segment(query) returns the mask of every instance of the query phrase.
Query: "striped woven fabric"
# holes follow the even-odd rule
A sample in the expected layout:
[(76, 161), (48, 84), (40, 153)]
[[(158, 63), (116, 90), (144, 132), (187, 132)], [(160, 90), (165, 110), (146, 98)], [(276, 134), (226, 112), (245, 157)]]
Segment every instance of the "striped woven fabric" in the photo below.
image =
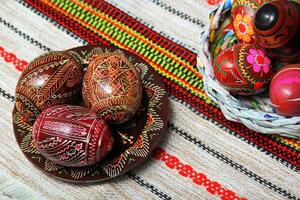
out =
[[(266, 136), (250, 130), (243, 125), (226, 120), (218, 107), (205, 94), (201, 75), (196, 69), (196, 59), (198, 39), (208, 21), (208, 15), (220, 1), (216, 0), (163, 0), (137, 0), (125, 1), (109, 0), (105, 1), (95, 0), (12, 0), (1, 1), (0, 14), (0, 121), (0, 199), (201, 199), (300, 199), (300, 140), (286, 138), (276, 135)], [(113, 45), (133, 52), (149, 62), (163, 81), (169, 95), (170, 107), (170, 118), (164, 138), (148, 160), (135, 169), (123, 176), (103, 183), (78, 185), (66, 183), (48, 176), (34, 167), (22, 154), (15, 140), (12, 125), (12, 113), (16, 83), (22, 71), (32, 59), (43, 53), (55, 50), (62, 50), (86, 44), (98, 44)]]

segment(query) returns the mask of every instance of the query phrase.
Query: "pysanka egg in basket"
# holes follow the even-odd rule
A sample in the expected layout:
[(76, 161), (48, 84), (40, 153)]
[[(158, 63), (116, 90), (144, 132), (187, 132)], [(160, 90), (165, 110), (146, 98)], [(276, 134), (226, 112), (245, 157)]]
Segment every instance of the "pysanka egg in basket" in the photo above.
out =
[(284, 116), (290, 117), (293, 116), (300, 116), (300, 64), (292, 64), (286, 66), (280, 70), (276, 74), (272, 80), (270, 86), (270, 99), (274, 106), (277, 112)]
[(233, 23), (233, 29), (236, 35), (238, 40), (243, 43), (255, 43), (257, 42), (257, 38), (254, 33), (254, 16), (257, 9), (270, 0), (234, 0), (232, 5), (231, 12), (232, 19)]
[(257, 11), (255, 15), (254, 26), (254, 32), (258, 39), (258, 44), (267, 51), (272, 58), (278, 60), (291, 63), (292, 62), (300, 62), (300, 4), (295, 2), (279, 0), (275, 0), (277, 1), (272, 1), (265, 4), (260, 8)]
[(88, 109), (80, 106), (68, 105), (58, 105), (45, 109), (38, 117), (33, 126), (33, 140), (39, 152), (45, 157), (55, 163), (71, 167), (80, 167), (94, 164), (104, 158), (107, 153), (111, 150), (114, 142), (110, 129), (104, 120), (99, 118), (97, 115)]
[(51, 52), (41, 56), (32, 61), (23, 72), (20, 77), (16, 87), (16, 108), (23, 115), (24, 119), (32, 124), (42, 110), (52, 106), (61, 104), (72, 103), (79, 101), (83, 76), (83, 71), (80, 63), (66, 52)]
[(128, 121), (135, 113), (140, 106), (142, 95), (142, 86), (140, 78), (140, 75), (131, 62), (120, 52), (108, 52), (95, 55), (91, 60), (88, 66), (84, 79), (82, 94), (86, 106), (90, 108), (102, 118), (111, 123), (118, 124)]
[(229, 47), (220, 53), (216, 58), (214, 62), (213, 68), (215, 76), (219, 83), (228, 90), (235, 94), (248, 95), (260, 93), (268, 87), (268, 84), (271, 79), (273, 75), (273, 70), (271, 66), (271, 62), (262, 49), (256, 47), (256, 46), (248, 44), (238, 44), (233, 46)]
[(216, 38), (213, 40), (215, 41), (211, 46), (211, 51), (212, 57), (214, 60), (216, 56), (222, 51), (228, 47), (238, 43), (238, 41), (234, 33), (232, 28), (232, 24), (230, 18), (227, 18), (222, 24), (216, 34)]

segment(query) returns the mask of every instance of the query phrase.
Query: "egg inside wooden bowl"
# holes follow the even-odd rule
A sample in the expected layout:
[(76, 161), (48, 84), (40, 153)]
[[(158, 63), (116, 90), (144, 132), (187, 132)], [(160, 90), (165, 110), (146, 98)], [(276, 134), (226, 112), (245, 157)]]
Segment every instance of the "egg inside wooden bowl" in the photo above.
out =
[(142, 86), (139, 72), (136, 69), (121, 51), (115, 51), (113, 52), (104, 52), (96, 54), (91, 58), (84, 77), (83, 84), (82, 94), (85, 105), (88, 107), (109, 123), (118, 124), (124, 123), (133, 117), (140, 105), (142, 97)]
[(112, 148), (114, 141), (112, 134), (109, 127), (106, 122), (90, 110), (81, 106), (69, 105), (56, 105), (58, 106), (53, 106), (46, 109), (39, 115), (34, 124), (32, 129), (33, 131), (33, 140), (38, 151), (47, 159), (53, 161), (54, 163), (70, 167), (79, 167), (91, 165), (96, 163), (103, 159), (108, 154)]
[(22, 114), (24, 119), (29, 123), (32, 124), (41, 111), (52, 106), (57, 105), (78, 102), (81, 98), (81, 88), (83, 76), (83, 70), (81, 64), (72, 56), (65, 52), (54, 51), (54, 52), (47, 53), (40, 56), (30, 62), (21, 75), (16, 86), (16, 109)]

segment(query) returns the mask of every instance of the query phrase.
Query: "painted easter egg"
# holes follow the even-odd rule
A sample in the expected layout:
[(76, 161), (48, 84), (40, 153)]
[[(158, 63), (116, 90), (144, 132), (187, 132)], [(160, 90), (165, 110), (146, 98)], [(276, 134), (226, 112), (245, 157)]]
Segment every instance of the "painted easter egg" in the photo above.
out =
[(214, 62), (213, 68), (215, 76), (219, 83), (225, 88), (231, 92), (236, 94), (245, 95), (249, 95), (256, 94), (266, 89), (273, 75), (273, 71), (271, 65), (270, 59), (266, 56), (263, 50), (253, 45), (247, 44), (238, 44), (233, 46), (229, 47), (220, 53), (216, 58)]
[(74, 103), (80, 99), (81, 88), (83, 76), (83, 72), (82, 67), (79, 62), (71, 56), (63, 52), (51, 52), (41, 56), (32, 61), (22, 73), (18, 81), (16, 88), (16, 108), (23, 116), (26, 121), (32, 124), (42, 110), (55, 105), (70, 103)]
[(84, 77), (82, 95), (86, 106), (90, 108), (102, 118), (111, 123), (119, 124), (128, 121), (135, 113), (140, 106), (142, 94), (142, 86), (139, 73), (130, 61), (119, 50), (114, 52), (101, 53), (94, 56), (88, 66), (86, 73)]
[(80, 106), (70, 105), (58, 105), (45, 109), (37, 118), (33, 126), (33, 140), (38, 151), (46, 158), (54, 162), (54, 163), (72, 167), (79, 167), (94, 164), (103, 159), (112, 148), (114, 140), (108, 126), (104, 120), (99, 118), (97, 115), (88, 109)]
[(263, 6), (262, 5), (271, 0), (234, 0), (231, 10), (231, 14), (233, 23), (233, 28), (238, 40), (243, 43), (247, 43), (252, 44), (257, 42), (257, 39), (254, 33), (254, 24), (253, 20), (255, 13), (259, 7)]
[(276, 112), (277, 112), (281, 115), (290, 117), (293, 116), (300, 116), (300, 64), (292, 64), (283, 68), (277, 72), (271, 82), (270, 87), (270, 99), (275, 108)]
[(258, 9), (254, 19), (254, 30), (255, 34), (259, 40), (258, 44), (262, 47), (268, 52), (270, 56), (277, 60), (280, 60), (286, 62), (299, 62), (300, 60), (300, 4), (294, 2), (279, 0), (281, 1), (274, 1), (266, 3), (262, 7)]
[[(221, 27), (222, 29), (222, 31), (218, 32), (216, 37), (214, 41), (211, 45), (211, 53), (213, 58), (214, 58), (222, 51), (228, 47), (229, 47), (239, 43), (234, 33), (232, 25), (231, 20), (229, 20), (230, 22), (225, 21), (222, 25), (226, 23), (226, 25), (225, 27)], [(227, 19), (229, 19), (228, 17)]]

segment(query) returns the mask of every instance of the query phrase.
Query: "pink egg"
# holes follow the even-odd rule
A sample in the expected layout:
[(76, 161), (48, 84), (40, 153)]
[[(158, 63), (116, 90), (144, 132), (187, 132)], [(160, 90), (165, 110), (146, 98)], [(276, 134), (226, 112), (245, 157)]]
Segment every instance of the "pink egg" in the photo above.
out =
[(88, 109), (80, 106), (66, 105), (61, 105), (57, 106), (54, 106), (44, 110), (38, 117), (33, 126), (33, 140), (36, 145), (38, 151), (46, 158), (58, 164), (73, 167), (79, 167), (94, 164), (104, 158), (112, 148), (113, 144), (113, 138), (109, 128), (105, 121), (97, 117), (97, 115)]
[(277, 112), (281, 115), (290, 117), (295, 116), (300, 116), (300, 64), (291, 64), (293, 65), (288, 65), (280, 70), (274, 77), (271, 82), (270, 89), (270, 99), (275, 108), (276, 112)]

